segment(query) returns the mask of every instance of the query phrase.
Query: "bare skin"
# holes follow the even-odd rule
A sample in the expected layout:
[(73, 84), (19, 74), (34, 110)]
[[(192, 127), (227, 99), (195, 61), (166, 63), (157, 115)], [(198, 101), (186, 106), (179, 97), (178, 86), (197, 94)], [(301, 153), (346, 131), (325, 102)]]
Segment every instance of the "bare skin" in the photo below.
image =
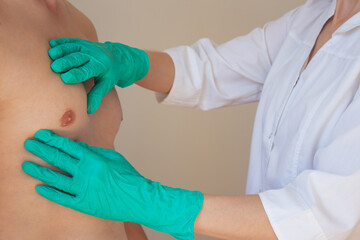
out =
[(67, 85), (61, 81), (59, 75), (53, 73), (49, 67), (51, 62), (47, 54), (50, 39), (64, 37), (76, 37), (94, 41), (98, 41), (95, 29), (89, 20), (69, 3), (63, 0), (0, 0), (0, 78), (0, 153), (2, 157), (0, 171), (0, 239), (24, 239), (28, 240), (63, 239), (97, 240), (130, 239), (147, 239), (140, 225), (118, 222), (101, 219), (86, 215), (58, 205), (43, 198), (35, 192), (35, 186), (42, 183), (26, 175), (21, 168), (22, 163), (26, 161), (32, 161), (44, 166), (50, 166), (24, 149), (24, 141), (32, 137), (40, 129), (49, 129), (58, 134), (102, 148), (114, 148), (114, 138), (119, 128), (122, 117), (121, 107), (115, 89), (104, 97), (102, 105), (96, 113), (90, 116), (86, 111), (86, 94), (93, 85), (93, 80), (89, 80), (85, 84)]
[[(257, 239), (261, 240), (265, 239), (269, 240), (277, 238), (271, 226), (258, 195), (232, 196), (217, 196), (204, 194), (204, 204), (202, 209), (196, 220), (194, 229), (195, 233), (223, 239)], [(137, 82), (138, 85), (157, 92), (169, 93), (174, 81), (175, 71), (174, 64), (171, 59), (166, 53), (153, 52), (149, 52), (151, 66), (149, 73), (146, 78)], [(332, 33), (355, 14), (360, 11), (360, 0), (337, 0), (334, 16), (327, 21), (323, 27), (309, 56), (307, 65), (318, 51), (331, 37)]]
[[(1, 135), (6, 137), (6, 143), (1, 142), (0, 153), (8, 159), (0, 170), (0, 191), (2, 196), (0, 206), (4, 206), (0, 214), (0, 238), (11, 239), (11, 232), (1, 224), (21, 219), (26, 234), (17, 237), (28, 236), (34, 228), (30, 227), (42, 222), (43, 217), (33, 219), (22, 215), (22, 211), (29, 210), (29, 203), (26, 208), (21, 205), (28, 200), (18, 203), (19, 211), (12, 206), (10, 202), (25, 196), (30, 196), (30, 193), (26, 193), (30, 180), (25, 178), (19, 185), (16, 179), (24, 178), (19, 172), (20, 167), (12, 162), (19, 158), (34, 159), (29, 155), (16, 155), (23, 140), (17, 140), (30, 137), (36, 129), (40, 127), (45, 111), (47, 118), (57, 123), (73, 102), (66, 102), (66, 99), (72, 99), (85, 94), (81, 87), (74, 87), (73, 97), (70, 88), (66, 95), (56, 96), (60, 89), (69, 87), (61, 85), (55, 86), (58, 90), (50, 93), (45, 92), (43, 97), (29, 101), (34, 96), (39, 95), (40, 90), (35, 87), (27, 86), (28, 91), (23, 93), (28, 101), (23, 107), (16, 107), (17, 102), (24, 102), (25, 99), (11, 98), (13, 92), (26, 87), (23, 86), (24, 82), (13, 81), (10, 88), (6, 79), (23, 79), (25, 75), (21, 78), (22, 71), (29, 77), (30, 69), (24, 70), (19, 70), (19, 66), (26, 66), (26, 62), (19, 61), (19, 57), (12, 62), (16, 67), (11, 67), (11, 56), (18, 54), (24, 56), (26, 48), (18, 49), (18, 45), (9, 42), (3, 50), (6, 61), (2, 59), (0, 66), (7, 66), (1, 71), (0, 80), (0, 90), (4, 94), (0, 94), (0, 127)], [(277, 239), (268, 220), (258, 195), (240, 196), (220, 196), (204, 195), (204, 205), (195, 223), (195, 232), (200, 234), (229, 239)], [(172, 86), (175, 74), (175, 69), (170, 57), (164, 53), (149, 52), (151, 64), (151, 68), (147, 77), (138, 83), (139, 85), (155, 91), (168, 93)], [(334, 16), (324, 26), (309, 57), (309, 61), (330, 38), (332, 33), (343, 23), (360, 10), (360, 2), (353, 0), (338, 0)], [(80, 109), (85, 107), (76, 105), (72, 107), (76, 113), (76, 121), (69, 125), (67, 129), (62, 128), (50, 122), (45, 125), (63, 135), (91, 143), (93, 139), (83, 132), (84, 126), (80, 126), (79, 121), (89, 122), (93, 121), (83, 116)], [(58, 214), (56, 219), (47, 219), (46, 227), (53, 226), (51, 233), (55, 232), (63, 236), (66, 223), (58, 224), (65, 217), (68, 221), (67, 214), (63, 209), (53, 212), (47, 203), (36, 198), (30, 199), (31, 205), (35, 210), (33, 216), (37, 216), (36, 209), (49, 208), (52, 214)], [(49, 110), (41, 108), (36, 108), (35, 104), (40, 104), (52, 98), (56, 99), (53, 102), (58, 103), (60, 98), (64, 100), (60, 105), (58, 109), (49, 114)], [(110, 140), (106, 141), (107, 137), (99, 136), (104, 138), (104, 142), (97, 146), (108, 147), (112, 144)], [(103, 232), (112, 229), (107, 223), (103, 227)], [(101, 235), (101, 239), (112, 239), (109, 237)], [(20, 134), (16, 133), (20, 129), (26, 129)], [(20, 29), (19, 35), (27, 29)], [(27, 61), (37, 61), (38, 58), (31, 59)], [(78, 223), (79, 218), (70, 223)], [(16, 232), (18, 226), (11, 229)], [(4, 27), (2, 16), (0, 22)], [(87, 223), (84, 217), (81, 222)], [(97, 224), (89, 225), (90, 229)], [(21, 88), (17, 88), (17, 84), (21, 84)], [(45, 71), (39, 69), (36, 73)], [(41, 78), (35, 75), (33, 79)], [(36, 185), (35, 180), (31, 185)], [(50, 239), (55, 239), (52, 234)], [(25, 33), (24, 39), (28, 39)], [(81, 105), (83, 100), (79, 99)], [(8, 32), (11, 38), (12, 33)], [(4, 39), (0, 38), (3, 44)], [(48, 86), (47, 90), (52, 88)], [(29, 82), (34, 83), (35, 80)]]
[(309, 56), (307, 65), (311, 60), (325, 43), (331, 39), (332, 35), (336, 30), (337, 29), (349, 19), (358, 12), (360, 11), (360, 1), (358, 0), (337, 0), (335, 13), (334, 14), (325, 24), (319, 35), (313, 48)]
[(151, 65), (147, 75), (144, 79), (134, 82), (138, 85), (147, 89), (157, 92), (165, 93), (169, 93), (172, 87), (175, 76), (175, 67), (173, 62), (171, 58), (168, 54), (161, 52), (147, 51), (149, 57), (150, 65)]

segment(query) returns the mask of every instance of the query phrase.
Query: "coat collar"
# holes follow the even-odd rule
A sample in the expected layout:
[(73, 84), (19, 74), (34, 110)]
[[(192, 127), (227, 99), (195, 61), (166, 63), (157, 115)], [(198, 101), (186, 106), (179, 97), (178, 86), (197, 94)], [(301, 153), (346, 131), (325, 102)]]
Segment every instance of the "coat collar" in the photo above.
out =
[[(360, 11), (359, 11), (339, 27), (333, 34), (333, 35), (347, 32), (355, 28), (360, 27)], [(337, 0), (329, 0), (330, 2), (330, 6), (327, 12), (327, 17), (330, 18), (335, 13)]]

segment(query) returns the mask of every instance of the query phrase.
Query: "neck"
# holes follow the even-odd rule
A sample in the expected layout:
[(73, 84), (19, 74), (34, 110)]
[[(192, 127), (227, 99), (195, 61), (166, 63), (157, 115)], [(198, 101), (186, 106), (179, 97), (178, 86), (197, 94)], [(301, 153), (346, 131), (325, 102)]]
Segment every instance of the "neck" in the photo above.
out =
[(336, 7), (335, 12), (333, 18), (333, 22), (336, 23), (342, 23), (346, 21), (346, 20), (350, 18), (358, 12), (360, 11), (360, 0), (336, 0)]

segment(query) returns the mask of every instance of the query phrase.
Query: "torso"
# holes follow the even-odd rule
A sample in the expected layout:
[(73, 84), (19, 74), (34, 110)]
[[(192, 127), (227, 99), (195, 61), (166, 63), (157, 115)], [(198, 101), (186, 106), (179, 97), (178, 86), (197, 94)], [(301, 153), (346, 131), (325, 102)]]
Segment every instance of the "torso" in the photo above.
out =
[[(35, 186), (41, 183), (25, 174), (21, 168), (22, 163), (29, 160), (47, 166), (43, 161), (26, 151), (23, 146), (25, 140), (32, 137), (38, 129), (52, 129), (55, 133), (99, 147), (108, 148), (113, 148), (113, 142), (121, 121), (122, 113), (115, 89), (111, 91), (104, 99), (100, 109), (93, 115), (89, 116), (86, 112), (86, 93), (93, 84), (90, 80), (86, 84), (64, 85), (58, 76), (50, 70), (50, 60), (47, 54), (50, 39), (62, 37), (76, 37), (96, 41), (97, 37), (95, 30), (89, 20), (67, 2), (58, 0), (0, 0), (0, 49), (1, 53), (0, 62), (0, 134), (1, 138), (0, 147), (1, 162), (0, 173), (0, 239), (83, 239), (90, 240), (127, 239), (123, 223), (100, 219), (79, 213), (51, 202), (39, 196), (35, 190)], [(70, 126), (62, 127), (60, 121), (63, 114), (70, 109), (76, 113), (75, 122)]]

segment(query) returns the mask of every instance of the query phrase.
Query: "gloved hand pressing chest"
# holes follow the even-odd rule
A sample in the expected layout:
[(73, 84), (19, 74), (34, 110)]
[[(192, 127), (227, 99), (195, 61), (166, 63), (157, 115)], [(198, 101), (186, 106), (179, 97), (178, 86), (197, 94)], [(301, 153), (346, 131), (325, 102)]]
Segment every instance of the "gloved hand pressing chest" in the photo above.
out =
[(123, 88), (133, 84), (135, 81), (143, 79), (147, 75), (150, 65), (148, 54), (144, 51), (139, 49), (130, 47), (124, 44), (107, 42), (103, 43), (95, 42), (80, 39), (63, 38), (50, 41), (51, 48), (48, 53), (50, 57), (54, 61), (51, 65), (52, 70), (56, 73), (60, 73), (64, 83), (71, 84), (83, 82), (93, 77), (95, 78), (95, 85), (88, 95), (88, 113), (91, 114), (97, 110), (100, 105), (102, 98), (116, 85)]
[(203, 196), (201, 192), (168, 187), (164, 186), (157, 182), (142, 177), (122, 155), (113, 150), (93, 147), (81, 142), (76, 142), (64, 137), (59, 136), (47, 130), (40, 130), (35, 135), (35, 140), (28, 140), (24, 143), (26, 149), (56, 167), (70, 174), (70, 177), (30, 162), (25, 162), (22, 169), (28, 174), (51, 186), (40, 185), (35, 188), (39, 194), (48, 199), (64, 206), (96, 217), (118, 221), (132, 222), (144, 225), (155, 230), (168, 233), (179, 239), (194, 239), (193, 230), (195, 221), (202, 207), (203, 201)]

